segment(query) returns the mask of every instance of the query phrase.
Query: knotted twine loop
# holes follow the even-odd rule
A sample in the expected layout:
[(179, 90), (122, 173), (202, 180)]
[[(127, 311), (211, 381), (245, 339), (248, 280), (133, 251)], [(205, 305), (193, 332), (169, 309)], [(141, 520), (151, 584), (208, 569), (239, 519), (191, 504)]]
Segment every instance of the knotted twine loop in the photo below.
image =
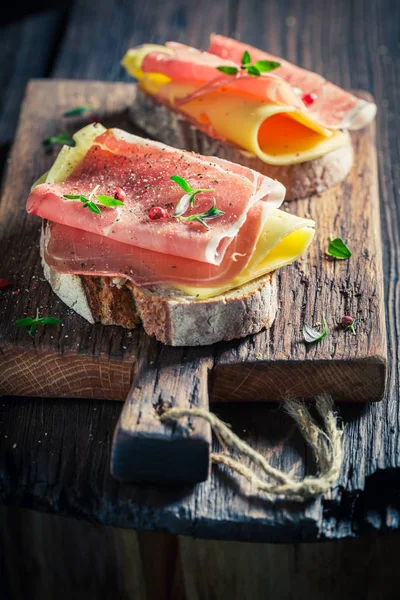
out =
[(178, 420), (183, 417), (200, 417), (207, 421), (223, 447), (225, 444), (242, 455), (249, 458), (251, 462), (262, 470), (268, 479), (261, 479), (255, 472), (253, 466), (249, 467), (231, 456), (227, 450), (220, 453), (211, 453), (212, 463), (224, 465), (247, 479), (253, 487), (254, 491), (269, 495), (273, 495), (300, 501), (323, 494), (336, 484), (339, 478), (343, 457), (341, 441), (342, 432), (337, 423), (337, 417), (334, 411), (332, 397), (325, 395), (317, 397), (315, 407), (321, 418), (324, 430), (316, 422), (309, 409), (304, 403), (297, 400), (287, 400), (283, 402), (284, 409), (295, 421), (313, 452), (319, 469), (319, 474), (315, 476), (308, 476), (300, 480), (296, 480), (290, 475), (271, 466), (263, 456), (235, 434), (229, 427), (214, 414), (206, 410), (197, 408), (185, 409), (174, 408), (168, 409), (160, 415), (161, 421)]

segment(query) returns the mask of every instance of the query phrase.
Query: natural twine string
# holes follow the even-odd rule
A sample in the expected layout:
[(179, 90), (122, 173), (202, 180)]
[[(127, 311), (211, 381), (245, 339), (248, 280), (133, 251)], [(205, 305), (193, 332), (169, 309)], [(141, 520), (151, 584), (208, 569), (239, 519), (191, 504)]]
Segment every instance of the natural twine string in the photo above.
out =
[[(338, 480), (342, 463), (342, 448), (341, 444), (342, 432), (338, 425), (331, 397), (326, 395), (317, 397), (315, 405), (323, 424), (323, 429), (318, 425), (307, 406), (302, 402), (295, 400), (286, 400), (283, 404), (285, 410), (294, 420), (300, 429), (303, 436), (312, 449), (320, 472), (317, 476), (308, 476), (301, 480), (296, 480), (290, 475), (271, 466), (263, 456), (242, 440), (222, 421), (215, 415), (206, 410), (197, 408), (185, 409), (174, 408), (168, 409), (160, 415), (160, 421), (177, 420), (183, 417), (200, 417), (207, 421), (223, 447), (224, 452), (211, 454), (211, 459), (213, 463), (224, 465), (246, 478), (253, 487), (254, 491), (297, 500), (302, 500), (326, 493)], [(230, 455), (226, 446), (249, 458), (251, 463), (258, 466), (266, 475), (267, 479), (260, 478), (251, 466), (247, 466)]]

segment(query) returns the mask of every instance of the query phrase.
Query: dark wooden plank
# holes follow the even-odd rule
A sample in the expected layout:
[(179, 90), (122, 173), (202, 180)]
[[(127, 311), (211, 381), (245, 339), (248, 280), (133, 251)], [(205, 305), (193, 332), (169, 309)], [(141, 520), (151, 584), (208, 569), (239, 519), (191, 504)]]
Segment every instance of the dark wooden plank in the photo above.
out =
[[(399, 122), (395, 114), (400, 101), (399, 26), (396, 0), (340, 0), (331, 5), (313, 0), (287, 1), (273, 0), (255, 5), (240, 2), (240, 20), (234, 2), (230, 11), (224, 6), (221, 20), (196, 25), (198, 10), (186, 13), (187, 23), (178, 33), (179, 39), (195, 45), (213, 30), (238, 34), (242, 39), (262, 44), (268, 30), (267, 48), (306, 66), (322, 67), (324, 73), (340, 84), (372, 91), (379, 104), (377, 124), (386, 307), (390, 364), (385, 402), (365, 407), (340, 407), (345, 423), (344, 443), (345, 457), (340, 484), (330, 497), (302, 507), (269, 504), (241, 497), (233, 479), (214, 469), (211, 480), (172, 498), (149, 486), (116, 486), (107, 475), (111, 432), (118, 418), (120, 407), (117, 403), (69, 400), (3, 399), (0, 403), (0, 451), (1, 461), (0, 495), (3, 502), (129, 527), (170, 530), (194, 535), (228, 539), (290, 541), (302, 539), (312, 540), (398, 531), (400, 527), (400, 508), (398, 498), (400, 465), (399, 446), (400, 420), (399, 341), (397, 324), (400, 316), (399, 285), (400, 214), (397, 204), (400, 156)], [(306, 450), (286, 419), (274, 406), (219, 405), (213, 409), (248, 441), (272, 459), (276, 467), (289, 469), (295, 465), (299, 476), (303, 473)], [(102, 45), (102, 34), (111, 30), (108, 19), (103, 19), (105, 0), (90, 12), (91, 25), (96, 28), (95, 44), (103, 50), (99, 61), (90, 55), (94, 43), (87, 21), (80, 23), (76, 14), (74, 34), (59, 57), (60, 75), (72, 77), (77, 67), (81, 77), (119, 77), (119, 67), (115, 66), (114, 44), (124, 50), (133, 40), (145, 41), (140, 25), (128, 8), (126, 23), (121, 30), (114, 29), (112, 44)], [(163, 24), (154, 10), (150, 27), (161, 32)], [(161, 40), (178, 36), (171, 32), (169, 23)], [(210, 4), (201, 3), (205, 15), (209, 14)], [(68, 53), (74, 53), (75, 61), (67, 59)], [(343, 569), (338, 568), (338, 578), (343, 577)], [(91, 65), (90, 75), (84, 65)], [(81, 53), (75, 51), (78, 42)]]
[(46, 76), (51, 66), (54, 49), (61, 31), (65, 9), (60, 7), (56, 9), (35, 15), (28, 16), (2, 27), (2, 33), (0, 37), (0, 55), (2, 59), (0, 74), (0, 84), (2, 92), (0, 100), (0, 170), (2, 168), (15, 132), (21, 102), (26, 84), (30, 78)]
[[(111, 0), (99, 0), (94, 4), (87, 0), (76, 0), (60, 52), (55, 64), (53, 75), (62, 78), (117, 80), (131, 80), (120, 64), (121, 58), (129, 47), (145, 43), (163, 43), (169, 39), (204, 47), (208, 46), (208, 33), (214, 30), (223, 33), (229, 33), (231, 15), (234, 16), (234, 4), (228, 0), (194, 2), (190, 0), (178, 0), (172, 1), (158, 0), (134, 2), (126, 2), (117, 8)], [(86, 60), (80, 60), (83, 55)]]
[(209, 410), (208, 387), (208, 370), (213, 364), (207, 349), (194, 349), (189, 353), (181, 348), (168, 348), (146, 336), (142, 336), (143, 340), (137, 362), (137, 371), (114, 434), (111, 463), (111, 474), (120, 481), (149, 482), (162, 484), (195, 483), (206, 480), (210, 470), (211, 431), (209, 424), (202, 419), (190, 417), (182, 419), (178, 422), (162, 423), (159, 418), (161, 412), (172, 407), (180, 409), (200, 408), (204, 410)]
[[(1, 502), (121, 527), (130, 527), (140, 530), (162, 529), (175, 533), (207, 537), (267, 540), (313, 539), (317, 534), (317, 527), (313, 520), (304, 515), (302, 528), (298, 528), (298, 520), (303, 514), (303, 507), (294, 503), (274, 506), (257, 500), (251, 501), (239, 490), (237, 477), (228, 475), (223, 469), (214, 468), (210, 479), (196, 486), (162, 487), (151, 485), (120, 485), (109, 474), (111, 437), (120, 413), (120, 404), (104, 401), (70, 400), (67, 409), (61, 399), (10, 399), (0, 402), (0, 498)], [(221, 418), (230, 423), (236, 432), (267, 454), (275, 466), (294, 468), (299, 476), (303, 475), (305, 467), (301, 457), (303, 443), (291, 420), (275, 407), (255, 404), (250, 412), (247, 406), (239, 404), (213, 407)], [(16, 421), (22, 425), (17, 438), (14, 427)]]
[[(384, 311), (374, 128), (370, 127), (354, 136), (355, 166), (346, 181), (322, 195), (292, 203), (286, 209), (301, 216), (310, 215), (317, 223), (316, 239), (305, 257), (278, 273), (280, 306), (276, 320), (271, 329), (254, 336), (208, 348), (207, 356), (214, 369), (212, 375), (213, 398), (217, 401), (242, 400), (274, 401), (288, 395), (311, 397), (323, 392), (331, 393), (336, 400), (360, 402), (379, 401), (383, 395), (386, 371)], [(0, 254), (0, 271), (13, 280), (21, 293), (15, 298), (15, 289), (4, 292), (0, 309), (0, 350), (3, 356), (3, 371), (0, 375), (0, 393), (8, 394), (92, 397), (124, 400), (129, 392), (129, 373), (136, 363), (146, 339), (139, 330), (132, 334), (120, 328), (92, 326), (57, 300), (43, 276), (38, 249), (39, 221), (24, 214), (25, 199), (32, 182), (48, 168), (53, 158), (46, 154), (39, 141), (68, 127), (75, 129), (82, 126), (82, 119), (67, 123), (61, 116), (67, 108), (79, 104), (93, 103), (100, 118), (117, 125), (125, 118), (136, 89), (133, 84), (65, 81), (52, 81), (34, 81), (29, 86), (5, 184), (0, 216), (3, 249), (13, 245), (14, 252), (12, 264), (6, 251)], [(42, 314), (56, 315), (63, 320), (63, 328), (47, 328), (30, 337), (26, 331), (12, 326), (16, 320), (35, 313), (38, 308)], [(302, 340), (302, 324), (320, 322), (325, 313), (331, 334), (319, 344), (307, 348)], [(347, 241), (353, 253), (350, 261), (329, 261), (324, 257), (331, 232)], [(341, 330), (340, 324), (343, 313), (359, 317), (357, 337)], [(35, 166), (30, 163), (32, 148), (38, 148)], [(191, 350), (183, 350), (181, 356), (185, 357)]]
[(398, 596), (400, 573), (398, 566), (399, 536), (378, 536), (362, 540), (345, 540), (315, 544), (268, 544), (203, 540), (151, 533), (139, 534), (131, 530), (97, 526), (77, 520), (66, 519), (13, 508), (0, 507), (0, 563), (2, 600), (56, 600), (85, 599), (108, 600), (113, 597), (122, 600), (251, 600), (306, 598), (312, 600), (395, 600)]

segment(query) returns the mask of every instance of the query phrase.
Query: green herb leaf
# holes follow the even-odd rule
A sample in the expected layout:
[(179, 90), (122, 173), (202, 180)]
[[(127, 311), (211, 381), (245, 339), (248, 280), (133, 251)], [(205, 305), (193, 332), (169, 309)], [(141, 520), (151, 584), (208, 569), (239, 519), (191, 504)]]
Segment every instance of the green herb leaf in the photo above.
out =
[(35, 333), (37, 329), (37, 325), (38, 325), (37, 321), (34, 321), (29, 330), (29, 335), (33, 336)]
[(190, 205), (195, 206), (195, 199), (197, 194), (201, 193), (205, 193), (214, 192), (214, 189), (202, 189), (198, 190), (195, 190), (190, 193), (183, 195), (181, 199), (177, 203), (173, 216), (178, 217), (184, 214), (188, 209)]
[(328, 326), (325, 317), (323, 317), (323, 327), (322, 332), (306, 324), (303, 325), (303, 335), (305, 343), (315, 343), (325, 338), (328, 334)]
[(350, 324), (344, 327), (344, 330), (347, 331), (349, 330), (354, 336), (357, 335), (356, 328), (355, 330), (355, 326), (360, 320), (359, 316), (353, 319), (353, 320)]
[(235, 67), (231, 66), (218, 66), (217, 69), (218, 70), (223, 73), (227, 75), (234, 75), (238, 73), (239, 69)]
[(250, 64), (251, 62), (251, 58), (249, 53), (246, 49), (243, 54), (242, 57), (241, 62), (243, 66), (246, 66)]
[(99, 202), (103, 205), (109, 207), (115, 207), (120, 206), (124, 204), (124, 202), (110, 196), (104, 195), (100, 195), (96, 197), (98, 202)]
[[(96, 214), (101, 214), (101, 210), (97, 205), (92, 199), (95, 191), (99, 186), (95, 186), (97, 187), (86, 197), (82, 195), (76, 195), (64, 194), (63, 197), (72, 200), (79, 200), (84, 204), (83, 208), (88, 208), (92, 212)], [(99, 203), (105, 206), (113, 208), (124, 204), (123, 202), (112, 197), (107, 195), (99, 195), (96, 199)]]
[(64, 113), (64, 117), (80, 116), (84, 114), (93, 110), (93, 107), (89, 105), (85, 105), (83, 106), (78, 106), (73, 108), (69, 110)]
[(250, 75), (259, 76), (261, 75), (260, 71), (254, 66), (249, 66), (247, 69), (247, 73)]
[(44, 143), (48, 145), (63, 144), (71, 147), (75, 147), (76, 143), (70, 135), (66, 133), (59, 136), (52, 136), (44, 140)]
[(14, 324), (16, 326), (25, 327), (29, 327), (28, 333), (31, 335), (34, 335), (36, 331), (39, 324), (50, 325), (57, 325), (61, 323), (60, 319), (52, 317), (44, 317), (40, 318), (38, 309), (35, 317), (29, 317), (15, 321)]
[(348, 259), (352, 254), (349, 248), (341, 238), (337, 238), (332, 240), (331, 240), (328, 247), (327, 254), (341, 260)]
[[(279, 67), (281, 63), (274, 61), (264, 60), (256, 61), (252, 66), (251, 61), (251, 57), (248, 51), (245, 51), (242, 56), (241, 63), (241, 69), (246, 70), (249, 75), (257, 76), (257, 77), (264, 73), (271, 71)], [(229, 66), (221, 66), (216, 68), (223, 73), (230, 75), (236, 74), (240, 70), (235, 67)]]
[(97, 214), (101, 214), (101, 211), (99, 207), (92, 201), (89, 201), (84, 204), (84, 208), (88, 208), (91, 212)]
[(173, 216), (175, 217), (179, 217), (185, 213), (188, 209), (190, 205), (195, 205), (195, 199), (197, 194), (202, 193), (211, 193), (215, 191), (214, 189), (200, 189), (192, 188), (184, 178), (174, 175), (169, 178), (173, 181), (186, 192), (177, 203)]
[(211, 229), (205, 221), (210, 220), (220, 217), (224, 215), (224, 212), (216, 208), (215, 198), (212, 207), (206, 211), (202, 213), (191, 215), (186, 217), (180, 216), (178, 218), (186, 222), (199, 222), (207, 229)]
[(185, 179), (176, 175), (174, 175), (169, 178), (173, 181), (186, 192), (189, 193), (193, 190), (192, 189)]
[(42, 324), (49, 325), (57, 325), (62, 323), (61, 319), (52, 317), (45, 317), (38, 319)]
[(35, 319), (31, 317), (26, 317), (28, 318), (21, 319), (14, 322), (15, 327), (16, 326), (25, 327), (31, 326)]
[(259, 60), (261, 61), (256, 61), (253, 66), (254, 67), (261, 73), (266, 72), (272, 71), (280, 66), (280, 63), (278, 62), (266, 60)]
[(188, 209), (193, 198), (193, 194), (188, 193), (183, 195), (176, 205), (173, 217), (179, 217), (185, 213)]
[(220, 217), (224, 215), (224, 212), (220, 210), (216, 207), (216, 203), (214, 199), (213, 204), (213, 206), (207, 211), (202, 214), (202, 217), (204, 220), (209, 219), (214, 219)]

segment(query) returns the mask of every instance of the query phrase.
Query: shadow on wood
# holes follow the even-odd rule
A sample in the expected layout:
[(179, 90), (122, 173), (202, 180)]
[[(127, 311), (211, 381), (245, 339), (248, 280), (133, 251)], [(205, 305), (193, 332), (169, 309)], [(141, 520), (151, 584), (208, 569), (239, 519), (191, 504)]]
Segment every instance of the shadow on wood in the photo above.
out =
[(309, 544), (285, 544), (281, 545), (216, 541), (177, 537), (164, 534), (138, 534), (133, 531), (103, 527), (72, 520), (25, 511), (0, 507), (0, 597), (4, 600), (84, 600), (117, 598), (121, 600), (261, 600), (267, 598), (283, 600), (301, 599), (323, 600), (389, 600), (397, 598), (400, 581), (398, 563), (399, 536), (383, 537)]

